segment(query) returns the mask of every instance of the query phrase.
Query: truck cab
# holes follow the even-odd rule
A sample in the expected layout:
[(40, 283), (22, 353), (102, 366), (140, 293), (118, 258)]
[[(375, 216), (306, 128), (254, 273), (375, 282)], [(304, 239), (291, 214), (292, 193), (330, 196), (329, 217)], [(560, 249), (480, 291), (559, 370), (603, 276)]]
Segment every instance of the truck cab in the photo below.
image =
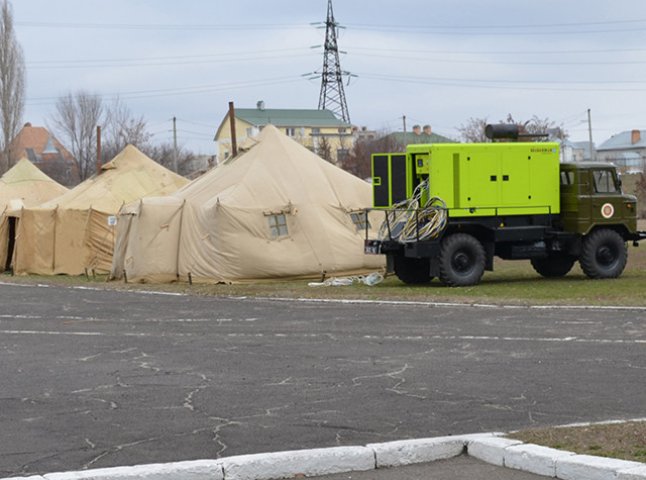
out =
[(627, 237), (637, 230), (636, 209), (636, 197), (622, 192), (621, 183), (614, 166), (606, 163), (590, 162), (583, 163), (562, 163), (560, 169), (560, 187), (561, 223), (563, 230), (587, 236), (594, 228), (607, 227), (616, 229), (622, 236)]

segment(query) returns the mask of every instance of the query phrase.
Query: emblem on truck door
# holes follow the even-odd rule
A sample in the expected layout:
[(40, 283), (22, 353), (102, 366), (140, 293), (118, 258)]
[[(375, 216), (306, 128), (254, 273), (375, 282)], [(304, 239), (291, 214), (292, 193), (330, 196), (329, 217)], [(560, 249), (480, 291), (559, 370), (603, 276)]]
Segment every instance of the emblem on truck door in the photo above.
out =
[(606, 219), (607, 219), (611, 218), (614, 214), (614, 208), (612, 204), (610, 203), (605, 203), (601, 208), (601, 215)]

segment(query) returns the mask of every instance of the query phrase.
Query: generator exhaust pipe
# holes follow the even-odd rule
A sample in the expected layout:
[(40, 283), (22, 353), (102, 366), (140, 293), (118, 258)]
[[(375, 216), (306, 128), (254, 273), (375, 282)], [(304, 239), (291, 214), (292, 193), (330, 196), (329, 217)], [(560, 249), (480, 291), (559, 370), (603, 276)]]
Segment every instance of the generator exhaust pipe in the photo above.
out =
[(485, 136), (492, 140), (503, 140), (503, 139), (516, 141), (520, 139), (531, 138), (547, 138), (549, 134), (534, 134), (521, 132), (521, 126), (516, 124), (488, 124), (485, 128)]

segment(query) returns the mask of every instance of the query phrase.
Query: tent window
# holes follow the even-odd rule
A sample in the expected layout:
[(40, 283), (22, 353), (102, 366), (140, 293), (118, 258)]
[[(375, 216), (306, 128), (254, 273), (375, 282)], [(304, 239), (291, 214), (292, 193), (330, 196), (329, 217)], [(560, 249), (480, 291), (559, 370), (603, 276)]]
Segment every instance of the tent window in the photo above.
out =
[(272, 238), (276, 238), (288, 235), (288, 230), (287, 225), (286, 218), (285, 214), (276, 214), (274, 215), (270, 215), (267, 217), (268, 223)]
[(365, 230), (367, 226), (370, 229), (370, 224), (365, 213), (361, 212), (355, 212), (350, 214), (351, 219), (357, 230), (358, 231)]

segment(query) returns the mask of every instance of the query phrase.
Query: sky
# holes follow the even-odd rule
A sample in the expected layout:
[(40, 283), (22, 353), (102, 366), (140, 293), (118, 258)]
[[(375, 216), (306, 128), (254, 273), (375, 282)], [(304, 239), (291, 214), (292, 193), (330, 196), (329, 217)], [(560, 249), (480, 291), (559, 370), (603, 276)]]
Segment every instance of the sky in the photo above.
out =
[[(402, 131), (404, 115), (408, 130), (415, 124), (431, 124), (434, 132), (458, 139), (458, 128), (472, 118), (485, 118), (494, 123), (512, 114), (515, 119), (548, 118), (565, 128), (573, 141), (588, 141), (588, 108), (590, 112), (593, 140), (598, 145), (620, 131), (646, 128), (646, 3), (642, 0), (549, 0), (537, 1), (481, 0), (334, 0), (334, 16), (340, 25), (338, 42), (342, 69), (352, 74), (344, 84), (352, 124), (380, 131)], [(213, 137), (232, 100), (237, 108), (254, 108), (261, 99), (267, 108), (318, 108), (320, 80), (306, 74), (322, 71), (326, 0), (10, 0), (13, 8), (16, 36), (24, 51), (27, 74), (27, 91), (24, 120), (36, 125), (51, 125), (58, 97), (81, 90), (100, 95), (108, 103), (119, 97), (136, 117), (144, 117), (155, 143), (172, 142), (172, 117), (177, 117), (178, 144), (197, 153), (215, 154)]]

